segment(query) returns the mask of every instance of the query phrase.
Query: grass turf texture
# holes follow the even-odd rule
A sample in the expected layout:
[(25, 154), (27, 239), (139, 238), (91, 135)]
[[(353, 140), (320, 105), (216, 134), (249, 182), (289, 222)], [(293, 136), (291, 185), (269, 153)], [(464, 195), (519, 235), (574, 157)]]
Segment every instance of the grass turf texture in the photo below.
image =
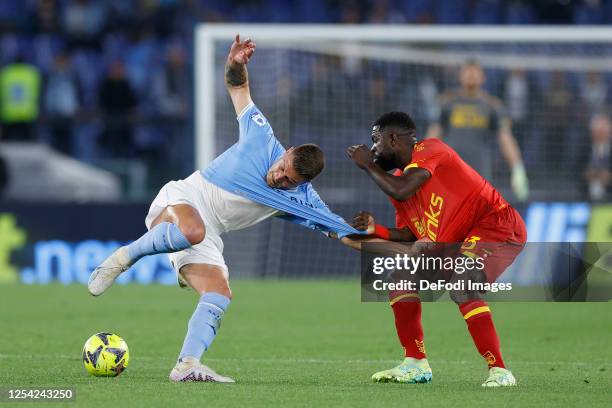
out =
[[(425, 303), (423, 316), (429, 360), (434, 372), (434, 383), (422, 385), (374, 384), (369, 379), (373, 372), (391, 367), (399, 361), (402, 352), (397, 340), (389, 305), (381, 303), (361, 304), (358, 282), (316, 281), (235, 281), (234, 298), (211, 350), (205, 354), (205, 362), (221, 373), (235, 378), (238, 384), (169, 383), (168, 376), (180, 348), (187, 323), (197, 299), (193, 293), (173, 287), (116, 286), (100, 298), (89, 297), (84, 286), (0, 286), (1, 329), (0, 344), (0, 387), (76, 386), (77, 402), (67, 406), (167, 406), (190, 405), (231, 407), (281, 405), (290, 406), (449, 406), (457, 402), (461, 406), (610, 406), (612, 383), (612, 303), (496, 303), (492, 309), (501, 337), (505, 359), (519, 381), (519, 386), (512, 389), (484, 389), (480, 387), (487, 373), (482, 359), (477, 353), (457, 308), (451, 303)], [(118, 378), (96, 378), (87, 374), (81, 361), (82, 344), (92, 333), (109, 330), (124, 337), (129, 344), (131, 356), (129, 368)]]

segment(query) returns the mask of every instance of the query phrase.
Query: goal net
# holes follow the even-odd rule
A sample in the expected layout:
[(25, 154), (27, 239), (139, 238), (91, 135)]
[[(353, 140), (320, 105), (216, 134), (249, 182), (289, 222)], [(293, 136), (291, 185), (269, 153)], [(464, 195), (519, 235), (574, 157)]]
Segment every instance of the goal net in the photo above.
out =
[[(238, 126), (223, 80), (225, 59), (235, 33), (254, 38), (258, 50), (249, 65), (251, 92), (255, 102), (269, 120), (278, 139), (287, 147), (309, 142), (318, 144), (326, 154), (326, 169), (313, 183), (321, 196), (335, 212), (349, 219), (360, 210), (371, 211), (379, 223), (393, 225), (393, 209), (383, 193), (346, 157), (346, 148), (353, 144), (370, 144), (371, 123), (383, 112), (393, 110), (407, 111), (417, 123), (418, 137), (423, 138), (431, 125), (440, 121), (441, 95), (459, 87), (458, 69), (468, 58), (477, 60), (486, 74), (484, 90), (502, 101), (501, 115), (511, 119), (513, 133), (521, 149), (531, 188), (530, 201), (584, 201), (588, 198), (584, 172), (590, 156), (591, 124), (593, 116), (611, 113), (608, 105), (612, 88), (612, 29), (601, 28), (437, 27), (247, 25), (213, 25), (201, 25), (196, 31), (196, 161), (200, 169), (234, 143), (238, 136)], [(225, 256), (233, 276), (298, 277), (359, 275), (359, 254), (318, 234), (279, 220), (273, 220), (225, 237)], [(493, 163), (490, 181), (513, 203), (518, 204), (510, 187), (508, 166), (501, 155), (495, 129), (491, 128), (491, 147), (483, 150)]]

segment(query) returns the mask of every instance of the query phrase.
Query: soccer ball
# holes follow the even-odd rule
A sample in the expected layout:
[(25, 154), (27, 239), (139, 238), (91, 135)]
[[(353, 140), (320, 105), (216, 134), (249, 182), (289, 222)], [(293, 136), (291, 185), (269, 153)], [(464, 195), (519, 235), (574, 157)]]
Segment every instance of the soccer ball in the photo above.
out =
[(129, 361), (129, 351), (127, 343), (118, 335), (106, 332), (101, 332), (90, 337), (86, 342), (83, 349), (83, 362), (86, 369), (89, 373), (95, 376), (100, 376), (113, 377), (117, 376), (127, 368)]

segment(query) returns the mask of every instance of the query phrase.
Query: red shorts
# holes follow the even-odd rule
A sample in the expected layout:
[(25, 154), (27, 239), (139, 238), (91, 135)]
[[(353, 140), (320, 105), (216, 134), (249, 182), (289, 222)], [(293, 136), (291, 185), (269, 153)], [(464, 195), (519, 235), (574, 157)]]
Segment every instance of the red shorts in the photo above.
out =
[(480, 220), (469, 232), (461, 248), (460, 252), (464, 255), (472, 257), (480, 257), (484, 259), (484, 272), (488, 282), (493, 283), (510, 266), (522, 250), (527, 239), (527, 234), (525, 224), (519, 213), (513, 208), (509, 206), (504, 209), (489, 215)]

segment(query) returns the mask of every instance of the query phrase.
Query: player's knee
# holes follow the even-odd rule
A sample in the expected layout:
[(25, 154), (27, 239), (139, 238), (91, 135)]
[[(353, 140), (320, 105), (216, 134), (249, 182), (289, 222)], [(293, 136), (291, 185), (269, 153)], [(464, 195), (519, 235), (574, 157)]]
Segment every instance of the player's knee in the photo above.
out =
[(191, 245), (195, 245), (203, 241), (205, 237), (206, 231), (204, 224), (200, 223), (192, 223), (194, 224), (182, 225), (180, 227), (181, 231), (185, 237), (190, 243)]
[(210, 284), (210, 283), (204, 287), (199, 290), (196, 289), (199, 294), (202, 295), (206, 293), (216, 293), (224, 296), (231, 300), (233, 296), (230, 288), (228, 283), (214, 282), (216, 283)]
[(224, 288), (220, 288), (218, 289), (218, 293), (230, 299), (231, 301), (232, 297), (232, 292), (228, 284)]

